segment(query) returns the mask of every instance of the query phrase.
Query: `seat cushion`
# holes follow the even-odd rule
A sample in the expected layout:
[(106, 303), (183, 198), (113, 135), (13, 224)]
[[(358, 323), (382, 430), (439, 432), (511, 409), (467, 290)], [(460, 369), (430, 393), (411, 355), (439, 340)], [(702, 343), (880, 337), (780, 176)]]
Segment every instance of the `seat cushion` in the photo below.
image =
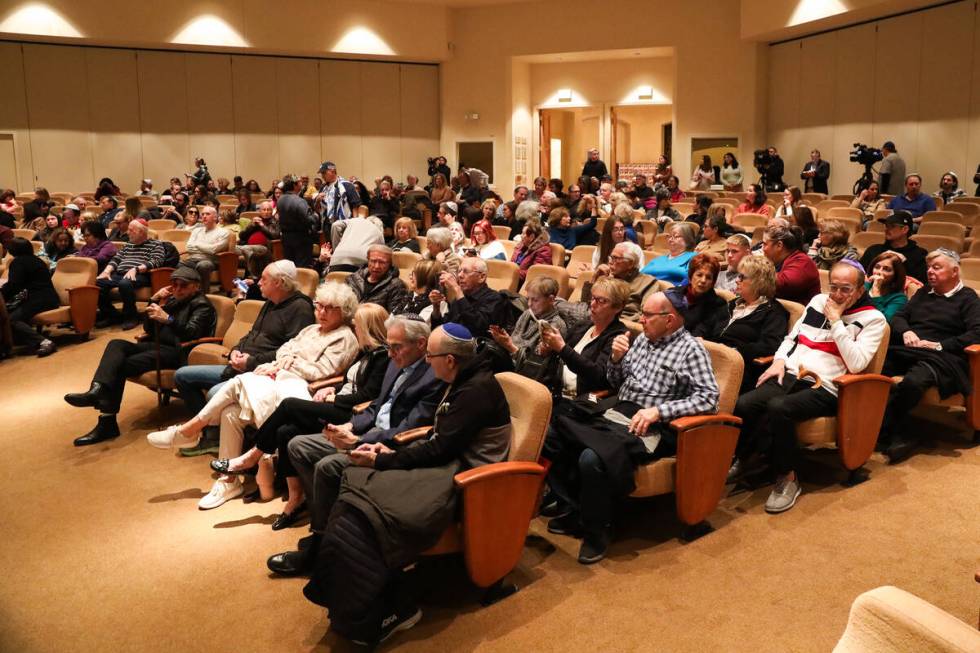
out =
[(61, 307), (36, 314), (31, 321), (36, 324), (47, 325), (56, 325), (72, 322), (70, 306), (61, 306)]
[(919, 405), (935, 405), (947, 407), (963, 407), (965, 404), (965, 397), (961, 394), (955, 394), (945, 399), (940, 398), (937, 387), (929, 387)]
[(836, 445), (836, 417), (820, 417), (805, 421), (797, 425), (797, 436), (799, 441), (806, 445)]
[(225, 357), (229, 350), (220, 344), (214, 343), (205, 343), (195, 346), (188, 355), (188, 365), (226, 365), (228, 361)]
[[(151, 389), (156, 389), (157, 383), (156, 370), (144, 373), (138, 377), (128, 379)], [(161, 371), (161, 389), (173, 390), (176, 387), (174, 382), (175, 370), (167, 370), (165, 369)]]
[(674, 492), (675, 486), (675, 479), (676, 457), (666, 457), (641, 466), (636, 469), (634, 476), (636, 487), (630, 496), (637, 497), (644, 497), (660, 495)]

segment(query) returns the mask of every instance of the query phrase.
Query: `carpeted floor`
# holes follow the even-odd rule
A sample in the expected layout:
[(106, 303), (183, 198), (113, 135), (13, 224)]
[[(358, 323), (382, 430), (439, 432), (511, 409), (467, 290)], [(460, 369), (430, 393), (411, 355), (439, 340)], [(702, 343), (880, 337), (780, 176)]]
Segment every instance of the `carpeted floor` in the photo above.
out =
[[(843, 630), (851, 601), (863, 591), (885, 584), (899, 585), (970, 623), (976, 622), (980, 588), (972, 578), (980, 562), (980, 451), (952, 426), (925, 425), (941, 438), (938, 447), (894, 468), (870, 462), (871, 481), (850, 489), (842, 487), (834, 451), (812, 453), (801, 471), (805, 493), (791, 512), (771, 517), (762, 510), (769, 486), (728, 496), (711, 519), (717, 531), (691, 544), (682, 544), (670, 497), (627, 503), (609, 559), (587, 568), (576, 563), (577, 541), (547, 534), (542, 520), (535, 520), (522, 563), (512, 576), (522, 591), (490, 608), (481, 608), (458, 563), (450, 560), (422, 566), (418, 579), (425, 616), (417, 628), (397, 636), (387, 648), (409, 651), (829, 651)], [(40, 651), (296, 651), (357, 650), (330, 632), (324, 612), (301, 597), (302, 580), (269, 578), (265, 557), (292, 547), (305, 528), (274, 532), (268, 527), (282, 502), (243, 504), (239, 499), (207, 513), (195, 507), (211, 483), (207, 457), (184, 459), (150, 447), (143, 436), (150, 430), (182, 419), (181, 402), (158, 412), (153, 392), (130, 386), (119, 421), (125, 434), (113, 443), (77, 450), (70, 441), (95, 425), (95, 410), (71, 408), (60, 399), (64, 393), (86, 389), (106, 340), (118, 333), (103, 333), (85, 344), (68, 344), (48, 359), (23, 357), (0, 363), (0, 399), (3, 491), (0, 497), (0, 650), (21, 653)]]

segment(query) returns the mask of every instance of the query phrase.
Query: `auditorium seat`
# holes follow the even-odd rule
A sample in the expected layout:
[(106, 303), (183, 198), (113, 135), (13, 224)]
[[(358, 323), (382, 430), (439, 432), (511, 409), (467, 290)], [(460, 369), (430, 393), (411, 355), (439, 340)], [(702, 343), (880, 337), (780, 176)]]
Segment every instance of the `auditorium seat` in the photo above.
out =
[(69, 323), (76, 333), (86, 338), (95, 324), (98, 307), (99, 287), (95, 284), (99, 268), (94, 258), (77, 257), (73, 256), (58, 261), (52, 278), (52, 282), (59, 298), (60, 307), (36, 314), (31, 322), (38, 326), (56, 326)]
[(308, 268), (297, 268), (297, 284), (298, 290), (302, 292), (312, 299), (315, 299), (316, 290), (320, 283), (320, 277), (316, 271)]
[(565, 267), (570, 279), (570, 284), (574, 285), (578, 277), (580, 267), (583, 263), (591, 267), (593, 257), (597, 247), (592, 245), (578, 245), (572, 251), (569, 257), (569, 261)]
[(839, 207), (832, 207), (826, 211), (825, 217), (838, 219), (841, 218), (853, 218), (862, 221), (865, 215), (858, 208), (845, 207), (837, 206)]
[(491, 289), (499, 291), (505, 290), (516, 294), (520, 282), (519, 266), (511, 261), (491, 260), (486, 261), (488, 271), (486, 283)]
[(745, 230), (750, 230), (759, 227), (765, 227), (768, 221), (767, 217), (763, 215), (751, 213), (736, 213), (732, 219), (732, 224)]
[(565, 249), (562, 245), (554, 243), (549, 243), (552, 255), (552, 265), (563, 268), (565, 265)]
[(564, 299), (568, 299), (571, 291), (568, 273), (564, 267), (553, 265), (547, 265), (537, 264), (531, 266), (527, 272), (524, 283), (521, 288), (520, 294), (526, 298), (528, 284), (534, 279), (538, 277), (547, 277), (556, 281), (559, 286), (558, 296)]
[(497, 240), (508, 240), (510, 237), (511, 227), (504, 225), (493, 225), (492, 228)]
[(162, 232), (176, 229), (177, 223), (173, 220), (165, 218), (153, 219), (147, 221), (147, 227), (159, 233)]
[(858, 253), (863, 256), (865, 250), (872, 245), (876, 244), (880, 244), (884, 242), (884, 232), (870, 231), (855, 233), (849, 240), (850, 244), (854, 246)]
[(410, 251), (394, 251), (392, 258), (392, 263), (399, 272), (400, 279), (408, 286), (411, 274), (416, 263), (421, 260), (421, 255)]
[(952, 236), (938, 235), (924, 235), (916, 234), (913, 238), (917, 244), (928, 252), (943, 247), (953, 250), (955, 252), (961, 252), (963, 245), (963, 240)]
[(802, 201), (809, 205), (816, 205), (823, 201), (828, 200), (828, 196), (823, 193), (808, 192), (810, 193), (802, 193), (801, 198)]
[(958, 248), (954, 251), (958, 252), (962, 250), (964, 240), (966, 236), (966, 227), (961, 224), (951, 222), (933, 221), (927, 222), (924, 220), (914, 238), (917, 242), (924, 236), (931, 235), (948, 236), (956, 239), (959, 243)]

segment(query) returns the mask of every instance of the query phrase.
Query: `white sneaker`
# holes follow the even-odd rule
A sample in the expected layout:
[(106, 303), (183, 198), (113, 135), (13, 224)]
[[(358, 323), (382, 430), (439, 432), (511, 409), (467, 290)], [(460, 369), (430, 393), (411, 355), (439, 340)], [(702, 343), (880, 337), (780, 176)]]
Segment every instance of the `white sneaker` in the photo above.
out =
[(150, 445), (161, 449), (180, 448), (188, 448), (196, 446), (201, 438), (200, 434), (192, 437), (185, 436), (179, 432), (179, 425), (174, 425), (162, 430), (152, 432), (147, 435), (147, 439)]
[(212, 509), (221, 506), (227, 501), (243, 494), (243, 485), (241, 481), (236, 478), (228, 481), (217, 480), (208, 494), (201, 499), (198, 504), (199, 509), (204, 510)]

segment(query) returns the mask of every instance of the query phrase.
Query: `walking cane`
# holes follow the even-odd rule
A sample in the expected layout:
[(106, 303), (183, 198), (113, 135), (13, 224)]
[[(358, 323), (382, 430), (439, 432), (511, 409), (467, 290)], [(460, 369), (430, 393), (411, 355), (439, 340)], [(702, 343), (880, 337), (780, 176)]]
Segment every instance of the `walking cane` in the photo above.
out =
[(156, 373), (156, 391), (158, 408), (163, 407), (162, 384), (160, 337), (159, 333), (160, 325), (156, 320), (153, 320), (154, 341)]

